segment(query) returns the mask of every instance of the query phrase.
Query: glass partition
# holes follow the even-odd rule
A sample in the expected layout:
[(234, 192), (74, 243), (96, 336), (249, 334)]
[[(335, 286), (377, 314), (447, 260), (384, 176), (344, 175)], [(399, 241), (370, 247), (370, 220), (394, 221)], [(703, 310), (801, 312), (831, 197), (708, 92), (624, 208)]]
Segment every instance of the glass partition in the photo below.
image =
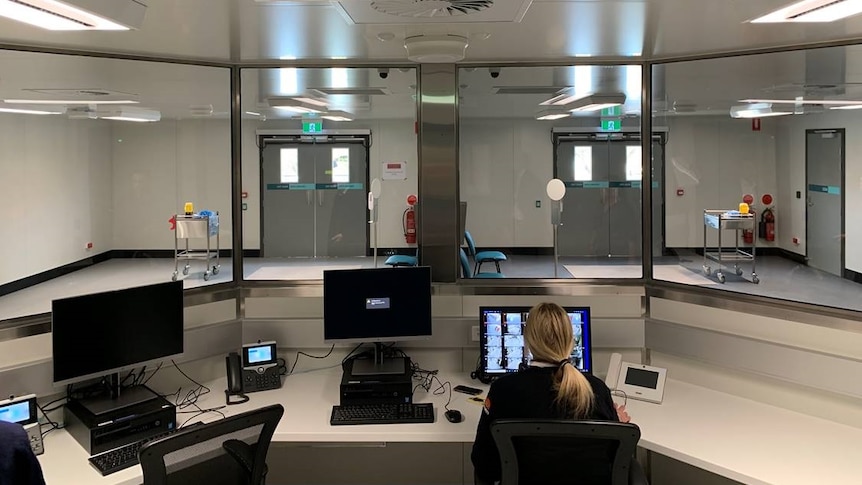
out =
[[(0, 239), (0, 320), (49, 312), (51, 299), (171, 280), (176, 265), (174, 215), (184, 215), (184, 204), (191, 201), (195, 215), (207, 210), (218, 214), (218, 226), (204, 222), (202, 237), (188, 238), (191, 255), (206, 258), (179, 260), (177, 278), (183, 279), (186, 288), (231, 281), (231, 261), (229, 69), (0, 50), (0, 146), (0, 215), (4, 237)], [(185, 238), (178, 245), (185, 250)]]
[(862, 230), (853, 221), (862, 200), (859, 181), (862, 177), (855, 133), (862, 125), (857, 109), (862, 107), (862, 75), (858, 68), (862, 47), (851, 46), (673, 63), (653, 66), (654, 126), (667, 132), (664, 169), (653, 172), (654, 185), (664, 180), (664, 199), (654, 201), (656, 210), (664, 203), (664, 251), (654, 254), (654, 279), (862, 311), (862, 250)]
[[(587, 66), (468, 68), (459, 69), (459, 125), (460, 201), (466, 208), (464, 255), (462, 262), (464, 277), (567, 278), (585, 279), (642, 278), (641, 193), (642, 188), (640, 116), (642, 75), (640, 66)], [(549, 196), (548, 182), (559, 179), (561, 200)], [(663, 133), (656, 133), (654, 140), (660, 164)]]
[(349, 269), (390, 265), (416, 259), (418, 248), (406, 238), (407, 196), (417, 194), (416, 70), (412, 68), (288, 68), (242, 70), (242, 147), (244, 274), (246, 280), (320, 280), (325, 269)]

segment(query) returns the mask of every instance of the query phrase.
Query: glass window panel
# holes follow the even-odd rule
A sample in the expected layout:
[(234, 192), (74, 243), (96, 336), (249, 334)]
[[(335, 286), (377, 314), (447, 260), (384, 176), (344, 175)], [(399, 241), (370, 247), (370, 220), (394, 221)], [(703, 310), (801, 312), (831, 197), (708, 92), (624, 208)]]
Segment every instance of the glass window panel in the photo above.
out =
[(332, 168), (332, 183), (346, 183), (350, 182), (350, 148), (333, 148), (331, 152)]
[(299, 178), (298, 153), (298, 149), (294, 148), (284, 148), (280, 150), (281, 176), (281, 183), (299, 183)]
[[(860, 123), (857, 109), (842, 109), (862, 100), (862, 90), (846, 84), (849, 60), (862, 58), (862, 46), (846, 46), (691, 61), (653, 66), (653, 127), (665, 129), (664, 143), (653, 144), (653, 188), (653, 214), (663, 214), (665, 226), (654, 226), (654, 278), (659, 280), (840, 308), (862, 311), (862, 238), (861, 226), (850, 221), (862, 208), (859, 186), (861, 172), (851, 147)], [(813, 82), (812, 76), (819, 80), (837, 79), (838, 87)], [(740, 203), (747, 203), (750, 214), (739, 214)]]
[(593, 166), (592, 151), (592, 147), (586, 146), (574, 146), (574, 181), (592, 181), (592, 172)]

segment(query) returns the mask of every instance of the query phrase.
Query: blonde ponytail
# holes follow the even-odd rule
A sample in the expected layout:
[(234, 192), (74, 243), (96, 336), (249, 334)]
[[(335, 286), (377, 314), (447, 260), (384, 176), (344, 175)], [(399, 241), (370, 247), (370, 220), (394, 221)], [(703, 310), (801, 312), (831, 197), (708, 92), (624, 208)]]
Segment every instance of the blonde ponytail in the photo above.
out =
[(591, 386), (585, 376), (570, 363), (565, 363), (559, 369), (556, 374), (557, 378), (556, 385), (557, 394), (556, 401), (559, 406), (567, 411), (568, 414), (577, 419), (584, 419), (588, 417), (593, 408), (594, 402), (594, 394)]
[(565, 310), (555, 303), (541, 303), (531, 308), (524, 332), (526, 344), (534, 360), (549, 363), (559, 364), (559, 368), (555, 374), (554, 389), (558, 392), (555, 401), (568, 417), (580, 419), (588, 417), (593, 408), (595, 398), (591, 386), (585, 376), (568, 361), (574, 346), (573, 332), (571, 322)]

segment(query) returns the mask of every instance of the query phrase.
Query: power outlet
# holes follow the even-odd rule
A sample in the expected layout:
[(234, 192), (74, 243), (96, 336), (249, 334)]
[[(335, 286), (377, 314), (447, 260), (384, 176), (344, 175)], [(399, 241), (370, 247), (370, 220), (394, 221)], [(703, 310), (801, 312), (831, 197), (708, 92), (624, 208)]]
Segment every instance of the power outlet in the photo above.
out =
[(480, 336), (479, 327), (478, 325), (471, 327), (471, 339), (473, 342), (477, 342), (480, 340)]

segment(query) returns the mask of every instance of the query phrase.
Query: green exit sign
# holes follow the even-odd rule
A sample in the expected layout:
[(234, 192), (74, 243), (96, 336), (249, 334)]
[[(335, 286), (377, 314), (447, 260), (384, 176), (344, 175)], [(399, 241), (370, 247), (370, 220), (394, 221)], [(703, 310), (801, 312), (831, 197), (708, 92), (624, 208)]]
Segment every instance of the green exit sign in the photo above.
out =
[(322, 120), (316, 120), (312, 121), (302, 120), (302, 132), (307, 134), (316, 133), (320, 133), (323, 131)]
[(601, 131), (606, 132), (617, 132), (621, 131), (621, 119), (617, 118), (612, 118), (608, 119), (601, 119)]
[(621, 116), (621, 105), (601, 109), (601, 116), (613, 117), (616, 116)]

